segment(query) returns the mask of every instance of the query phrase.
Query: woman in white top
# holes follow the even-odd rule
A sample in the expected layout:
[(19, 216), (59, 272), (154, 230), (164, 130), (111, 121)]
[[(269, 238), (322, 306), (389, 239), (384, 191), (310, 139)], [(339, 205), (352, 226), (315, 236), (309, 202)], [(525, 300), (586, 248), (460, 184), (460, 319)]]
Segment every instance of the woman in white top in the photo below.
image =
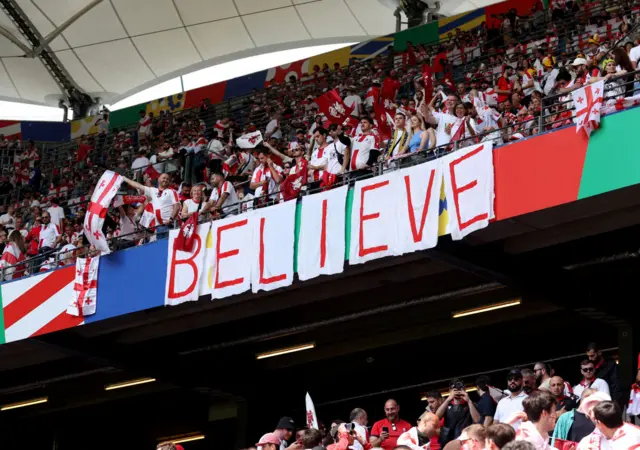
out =
[(182, 219), (188, 219), (193, 213), (202, 211), (206, 203), (203, 194), (203, 189), (201, 185), (194, 185), (191, 190), (191, 198), (184, 201), (182, 210), (181, 215)]

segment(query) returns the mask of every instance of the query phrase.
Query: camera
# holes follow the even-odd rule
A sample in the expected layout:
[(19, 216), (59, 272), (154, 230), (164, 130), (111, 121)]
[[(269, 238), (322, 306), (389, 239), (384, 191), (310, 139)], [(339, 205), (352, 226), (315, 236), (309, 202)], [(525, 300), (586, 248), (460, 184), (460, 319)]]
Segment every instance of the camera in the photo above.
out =
[(461, 381), (457, 381), (451, 385), (451, 388), (455, 390), (463, 390), (465, 389), (465, 385)]

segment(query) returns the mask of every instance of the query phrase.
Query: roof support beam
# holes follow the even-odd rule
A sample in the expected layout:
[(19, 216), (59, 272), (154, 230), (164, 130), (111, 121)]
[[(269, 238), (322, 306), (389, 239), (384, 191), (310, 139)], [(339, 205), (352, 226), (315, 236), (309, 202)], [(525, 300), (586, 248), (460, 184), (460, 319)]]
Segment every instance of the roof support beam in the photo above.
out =
[(39, 46), (33, 50), (29, 56), (34, 57), (39, 56), (42, 51), (57, 37), (65, 30), (71, 25), (88, 12), (104, 0), (94, 0), (88, 4), (74, 14), (68, 19), (45, 37), (44, 38)]
[(16, 37), (7, 29), (0, 24), (0, 34), (6, 38), (18, 47), (24, 52), (27, 57), (32, 57), (32, 49), (26, 45)]

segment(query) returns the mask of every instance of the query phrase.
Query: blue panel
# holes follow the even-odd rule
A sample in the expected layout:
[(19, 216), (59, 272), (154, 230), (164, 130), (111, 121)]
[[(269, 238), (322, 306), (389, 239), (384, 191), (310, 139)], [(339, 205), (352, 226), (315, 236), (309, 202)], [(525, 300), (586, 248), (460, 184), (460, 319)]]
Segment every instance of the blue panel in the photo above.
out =
[(253, 89), (263, 90), (267, 74), (266, 70), (258, 72), (246, 76), (235, 78), (227, 81), (224, 97), (225, 101), (237, 96), (242, 96), (251, 93)]
[(70, 141), (70, 126), (70, 122), (65, 123), (59, 122), (38, 122), (22, 121), (21, 126), (22, 140), (30, 140), (52, 142)]
[(117, 252), (101, 258), (98, 281), (98, 305), (96, 314), (87, 317), (84, 323), (90, 323), (151, 308), (164, 306), (168, 240), (163, 240), (158, 242)]

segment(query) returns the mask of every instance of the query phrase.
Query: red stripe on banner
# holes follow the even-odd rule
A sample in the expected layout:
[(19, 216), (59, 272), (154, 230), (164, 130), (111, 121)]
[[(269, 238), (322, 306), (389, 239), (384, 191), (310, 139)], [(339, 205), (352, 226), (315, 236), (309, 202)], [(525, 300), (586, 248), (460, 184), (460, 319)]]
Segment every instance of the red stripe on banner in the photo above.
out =
[(31, 336), (32, 337), (53, 332), (58, 331), (69, 328), (73, 328), (82, 324), (85, 318), (81, 316), (74, 316), (64, 311), (40, 329), (33, 333)]
[(75, 267), (69, 267), (64, 269), (58, 270), (53, 272), (43, 280), (25, 292), (3, 309), (4, 315), (5, 328), (6, 330), (36, 308), (41, 305), (63, 288), (74, 280), (75, 276)]
[(321, 228), (320, 251), (320, 267), (323, 268), (325, 267), (326, 257), (326, 234), (327, 206), (327, 199), (324, 199), (322, 205), (322, 217)]
[(118, 174), (114, 173), (111, 180), (109, 182), (106, 187), (100, 195), (96, 202), (100, 204), (104, 198), (108, 193), (115, 183), (117, 179), (119, 176)]

